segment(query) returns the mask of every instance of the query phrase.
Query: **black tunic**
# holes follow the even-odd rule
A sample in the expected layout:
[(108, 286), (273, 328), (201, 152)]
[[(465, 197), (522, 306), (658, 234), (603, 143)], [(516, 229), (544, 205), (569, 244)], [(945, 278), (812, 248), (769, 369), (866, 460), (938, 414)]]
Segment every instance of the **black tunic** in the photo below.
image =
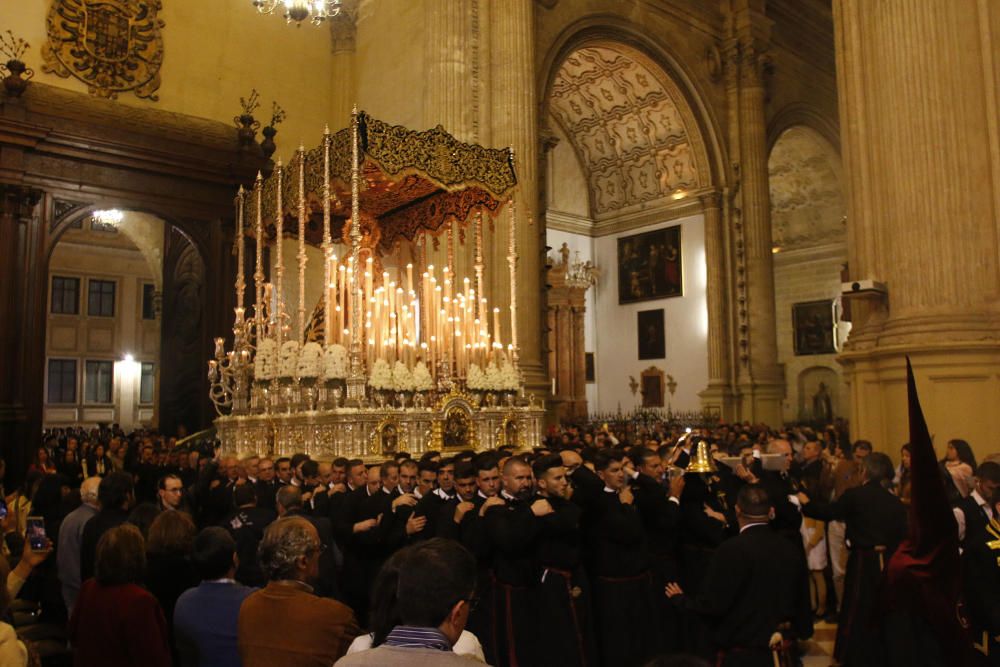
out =
[(965, 551), (963, 555), (963, 591), (966, 611), (970, 621), (970, 632), (976, 649), (983, 657), (982, 663), (994, 666), (1000, 665), (1000, 522), (993, 520), (984, 527), (976, 539), (967, 538)]
[(648, 559), (641, 519), (635, 506), (621, 502), (617, 493), (603, 491), (595, 500), (593, 511), (584, 516), (588, 559), (587, 564), (592, 583), (595, 625), (601, 664), (629, 666), (641, 664), (656, 653), (656, 619), (657, 601), (653, 599), (650, 574), (646, 568)]
[(538, 519), (538, 537), (535, 543), (536, 601), (538, 618), (545, 620), (545, 638), (537, 643), (534, 665), (597, 665), (597, 654), (593, 630), (590, 588), (582, 562), (582, 537), (581, 526), (582, 512), (576, 504), (561, 498), (547, 498), (555, 511)]
[(803, 507), (803, 515), (826, 521), (840, 520), (846, 522), (846, 537), (850, 551), (847, 564), (843, 599), (834, 654), (835, 658), (844, 664), (865, 664), (866, 656), (878, 651), (878, 639), (875, 632), (872, 615), (878, 588), (885, 567), (906, 533), (906, 510), (900, 499), (876, 482), (870, 482), (848, 490), (831, 504), (813, 499)]
[(685, 600), (684, 604), (701, 615), (709, 625), (713, 645), (725, 656), (722, 665), (729, 667), (769, 667), (774, 664), (771, 652), (768, 647), (771, 636), (783, 624), (789, 624), (795, 639), (808, 639), (813, 633), (806, 564), (802, 554), (766, 524), (750, 525), (740, 534), (722, 544), (714, 553), (699, 596)]

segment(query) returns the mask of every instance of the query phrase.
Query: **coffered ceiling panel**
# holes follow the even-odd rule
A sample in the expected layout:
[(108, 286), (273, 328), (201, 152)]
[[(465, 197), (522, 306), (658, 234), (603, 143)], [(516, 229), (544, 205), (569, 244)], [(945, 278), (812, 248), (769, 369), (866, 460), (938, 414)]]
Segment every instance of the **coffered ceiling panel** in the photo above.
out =
[(556, 76), (551, 90), (550, 111), (569, 138), (588, 177), (592, 211), (597, 218), (631, 207), (666, 198), (679, 191), (699, 188), (709, 184), (704, 146), (690, 110), (679, 88), (662, 69), (643, 55), (622, 44), (603, 43), (580, 48), (568, 56)]

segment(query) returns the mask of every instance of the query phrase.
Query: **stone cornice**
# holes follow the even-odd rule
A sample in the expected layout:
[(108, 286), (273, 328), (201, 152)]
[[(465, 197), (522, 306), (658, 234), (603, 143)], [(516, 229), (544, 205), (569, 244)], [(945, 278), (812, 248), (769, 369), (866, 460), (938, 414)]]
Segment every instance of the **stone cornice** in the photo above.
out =
[(576, 214), (550, 209), (545, 212), (546, 228), (551, 230), (555, 230), (588, 236), (593, 236), (594, 226), (594, 222), (590, 218)]

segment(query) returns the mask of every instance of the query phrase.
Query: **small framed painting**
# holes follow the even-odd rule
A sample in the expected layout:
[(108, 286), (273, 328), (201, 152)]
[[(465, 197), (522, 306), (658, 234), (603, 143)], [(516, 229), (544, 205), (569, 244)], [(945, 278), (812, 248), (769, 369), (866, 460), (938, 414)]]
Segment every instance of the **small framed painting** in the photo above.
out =
[(657, 359), (665, 359), (664, 309), (637, 312), (638, 360)]
[(792, 313), (794, 344), (794, 353), (798, 356), (835, 353), (834, 301), (830, 300), (824, 300), (793, 304)]

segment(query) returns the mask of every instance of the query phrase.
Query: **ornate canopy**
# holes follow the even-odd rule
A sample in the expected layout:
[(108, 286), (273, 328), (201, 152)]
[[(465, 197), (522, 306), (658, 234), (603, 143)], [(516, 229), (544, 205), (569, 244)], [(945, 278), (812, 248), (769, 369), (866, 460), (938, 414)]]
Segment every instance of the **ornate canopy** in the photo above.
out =
[[(458, 141), (439, 126), (427, 131), (414, 131), (380, 121), (361, 111), (359, 117), (359, 134), (362, 186), (360, 198), (363, 225), (375, 224), (378, 228), (380, 254), (388, 254), (403, 239), (412, 241), (423, 232), (434, 234), (451, 218), (462, 224), (474, 210), (493, 212), (517, 183), (510, 149), (491, 149)], [(297, 153), (287, 165), (278, 167), (264, 182), (260, 192), (263, 219), (268, 236), (273, 237), (280, 189), (281, 215), (291, 220), (298, 216), (300, 160), (304, 160), (305, 199), (308, 219), (306, 236), (308, 242), (318, 245), (321, 241), (324, 182), (329, 178), (331, 198), (331, 231), (334, 239), (346, 239), (344, 222), (351, 216), (351, 129), (347, 128), (332, 135), (328, 172), (323, 144), (311, 150)], [(245, 199), (245, 218), (252, 221), (256, 216), (257, 192), (252, 192)], [(295, 234), (295, 224), (284, 224), (284, 229)], [(247, 225), (247, 232), (253, 234), (252, 225)]]

